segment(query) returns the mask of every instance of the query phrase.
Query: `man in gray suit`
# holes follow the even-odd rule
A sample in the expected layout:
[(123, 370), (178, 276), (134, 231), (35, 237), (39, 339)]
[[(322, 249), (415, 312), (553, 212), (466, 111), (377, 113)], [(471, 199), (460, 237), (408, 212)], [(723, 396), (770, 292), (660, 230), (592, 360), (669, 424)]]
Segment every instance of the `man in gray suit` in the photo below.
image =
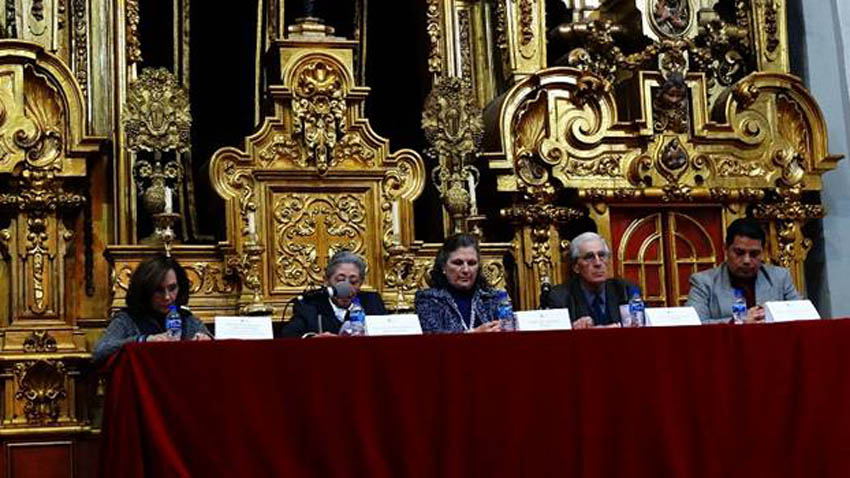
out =
[(618, 327), (621, 323), (619, 306), (628, 302), (632, 294), (639, 293), (639, 289), (632, 283), (618, 278), (609, 278), (610, 251), (604, 239), (596, 233), (586, 232), (574, 238), (570, 245), (570, 257), (574, 275), (568, 282), (554, 287), (544, 298), (544, 307), (549, 308), (565, 308), (569, 310), (572, 327), (576, 329), (599, 327)]
[(794, 286), (789, 271), (785, 268), (762, 264), (762, 259), (766, 236), (759, 223), (752, 218), (743, 218), (733, 221), (728, 227), (726, 237), (726, 261), (719, 266), (690, 276), (690, 288), (687, 305), (695, 308), (703, 323), (728, 322), (732, 315), (732, 306), (735, 299), (735, 289), (742, 290), (747, 303), (748, 312), (746, 322), (754, 322), (763, 321), (765, 317), (764, 302), (771, 301), (798, 300), (800, 296)]

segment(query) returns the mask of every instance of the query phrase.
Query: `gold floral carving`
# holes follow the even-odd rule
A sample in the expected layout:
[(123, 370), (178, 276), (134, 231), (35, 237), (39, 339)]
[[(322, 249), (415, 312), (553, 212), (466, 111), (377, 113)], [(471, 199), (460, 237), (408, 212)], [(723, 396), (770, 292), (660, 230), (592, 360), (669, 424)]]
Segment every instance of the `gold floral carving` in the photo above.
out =
[(442, 28), (441, 21), (440, 4), (439, 0), (427, 0), (426, 9), (426, 29), (429, 39), (428, 72), (438, 75), (442, 73), (442, 57), (441, 50)]
[(128, 63), (140, 63), (142, 60), (141, 46), (139, 38), (139, 24), (140, 20), (139, 9), (139, 0), (125, 0), (126, 16), (126, 37), (125, 41), (126, 45), (127, 59)]
[(43, 314), (46, 310), (45, 283), (45, 263), (49, 254), (49, 249), (47, 245), (48, 238), (46, 224), (44, 219), (36, 216), (28, 218), (27, 222), (28, 230), (25, 254), (31, 264), (32, 275), (33, 301), (31, 308), (34, 313), (39, 314)]
[(473, 81), (472, 70), (472, 41), (470, 31), (470, 13), (468, 9), (464, 9), (457, 12), (460, 49), (461, 77), (468, 79), (470, 82)]
[(823, 206), (814, 204), (806, 204), (801, 201), (802, 189), (799, 184), (791, 187), (777, 187), (772, 198), (774, 201), (758, 203), (754, 209), (753, 213), (756, 218), (772, 220), (777, 223), (778, 249), (776, 258), (779, 265), (792, 269), (796, 266), (801, 266), (812, 246), (812, 240), (804, 237), (802, 231), (802, 226), (810, 220), (821, 218), (826, 214)]
[(88, 40), (87, 2), (84, 0), (73, 0), (72, 7), (72, 19), (74, 71), (76, 79), (79, 83), (84, 95), (88, 95), (88, 53), (89, 49)]
[(429, 153), (442, 163), (456, 165), (463, 161), (467, 156), (475, 152), (480, 145), (483, 135), (483, 123), (482, 114), (472, 95), (469, 83), (465, 80), (457, 78), (440, 78), (435, 84), (425, 103), (422, 119), (422, 127), (431, 146)]
[(339, 164), (347, 160), (352, 160), (367, 166), (374, 166), (375, 154), (364, 144), (360, 135), (355, 133), (348, 133), (341, 139), (334, 149), (333, 154), (333, 164)]
[(232, 275), (226, 275), (224, 268), (218, 264), (206, 263), (192, 263), (184, 265), (190, 284), (190, 293), (210, 295), (219, 294), (230, 294), (235, 290), (235, 286)]
[(46, 330), (41, 330), (39, 331), (34, 331), (27, 337), (23, 340), (23, 349), (25, 353), (44, 353), (55, 352), (57, 349), (57, 340)]
[(298, 142), (294, 141), (289, 135), (281, 134), (276, 134), (271, 143), (260, 151), (259, 157), (263, 165), (267, 167), (276, 160), (281, 159), (288, 161), (302, 168), (308, 167), (308, 163), (304, 155)]
[(735, 159), (724, 159), (720, 160), (714, 159), (717, 163), (717, 174), (721, 177), (749, 177), (753, 178), (760, 177), (766, 174), (763, 164), (759, 162), (747, 162)]
[(124, 124), (128, 148), (133, 151), (185, 151), (189, 148), (191, 120), (188, 92), (178, 84), (174, 75), (164, 68), (144, 69), (138, 79), (131, 83), (128, 89), (124, 113)]
[(324, 58), (315, 58), (298, 67), (294, 77), (292, 106), (294, 134), (302, 140), (309, 158), (313, 160), (319, 173), (324, 174), (340, 161), (333, 153), (339, 138), (347, 128), (346, 113), (346, 93), (345, 75), (338, 65)]
[(520, 43), (523, 47), (525, 47), (533, 43), (535, 35), (534, 26), (534, 8), (537, 0), (516, 0), (519, 5), (519, 28), (518, 32)]
[(509, 50), (507, 28), (507, 18), (506, 1), (496, 1), (496, 14), (495, 12), (496, 21), (495, 29), (496, 33), (496, 44), (499, 49), (502, 60), (503, 68), (507, 71), (509, 67), (509, 63), (508, 52)]
[(16, 384), (15, 399), (23, 404), (24, 415), (29, 423), (52, 423), (58, 420), (60, 413), (60, 402), (67, 397), (66, 387), (67, 373), (65, 366), (61, 361), (43, 360), (16, 363), (14, 370)]
[(765, 25), (766, 43), (765, 45), (768, 58), (775, 59), (775, 53), (780, 43), (779, 37), (778, 16), (778, 9), (775, 0), (763, 0)]
[(620, 156), (605, 156), (598, 159), (592, 160), (571, 159), (565, 163), (564, 171), (569, 175), (581, 177), (588, 176), (595, 176), (618, 177), (621, 175), (620, 164)]
[(320, 262), (319, 253), (328, 250), (328, 257), (339, 250), (345, 249), (360, 254), (365, 253), (366, 227), (367, 216), (364, 196), (352, 194), (323, 194), (288, 193), (275, 196), (273, 214), (275, 225), (275, 256), (274, 269), (278, 282), (285, 287), (302, 287), (313, 284), (320, 284), (323, 280), (323, 266)]

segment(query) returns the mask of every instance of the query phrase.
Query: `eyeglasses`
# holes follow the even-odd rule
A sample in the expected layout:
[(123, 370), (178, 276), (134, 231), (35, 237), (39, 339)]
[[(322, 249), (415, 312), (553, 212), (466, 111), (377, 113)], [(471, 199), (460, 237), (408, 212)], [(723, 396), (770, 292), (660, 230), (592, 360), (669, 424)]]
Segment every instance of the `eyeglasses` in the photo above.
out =
[(601, 251), (597, 252), (589, 252), (579, 257), (584, 261), (591, 262), (595, 259), (602, 261), (606, 261), (609, 257), (609, 252), (605, 251)]

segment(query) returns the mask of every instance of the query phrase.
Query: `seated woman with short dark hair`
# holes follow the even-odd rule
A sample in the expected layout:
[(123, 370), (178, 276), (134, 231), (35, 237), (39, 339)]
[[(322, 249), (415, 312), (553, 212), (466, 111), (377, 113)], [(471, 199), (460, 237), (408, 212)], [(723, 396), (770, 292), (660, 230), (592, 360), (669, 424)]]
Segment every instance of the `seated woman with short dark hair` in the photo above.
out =
[[(126, 307), (118, 311), (112, 316), (109, 326), (94, 347), (93, 356), (94, 361), (101, 361), (116, 352), (126, 343), (183, 340), (209, 340), (213, 336), (200, 320), (184, 307), (189, 301), (189, 283), (185, 271), (174, 258), (157, 256), (141, 262), (131, 276), (126, 299)], [(178, 338), (170, 336), (166, 331), (165, 318), (172, 305), (177, 307), (182, 319), (182, 336)]]

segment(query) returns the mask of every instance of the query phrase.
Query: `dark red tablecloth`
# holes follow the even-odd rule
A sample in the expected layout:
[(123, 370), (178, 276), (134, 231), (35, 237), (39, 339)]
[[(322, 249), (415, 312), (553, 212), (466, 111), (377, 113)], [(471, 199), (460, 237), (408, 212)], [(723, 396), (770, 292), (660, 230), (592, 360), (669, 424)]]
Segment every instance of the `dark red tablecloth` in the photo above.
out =
[(534, 333), (383, 338), (360, 338), (128, 345), (115, 360), (107, 396), (100, 476), (291, 477), (759, 477), (850, 477), (850, 320), (811, 323)]

